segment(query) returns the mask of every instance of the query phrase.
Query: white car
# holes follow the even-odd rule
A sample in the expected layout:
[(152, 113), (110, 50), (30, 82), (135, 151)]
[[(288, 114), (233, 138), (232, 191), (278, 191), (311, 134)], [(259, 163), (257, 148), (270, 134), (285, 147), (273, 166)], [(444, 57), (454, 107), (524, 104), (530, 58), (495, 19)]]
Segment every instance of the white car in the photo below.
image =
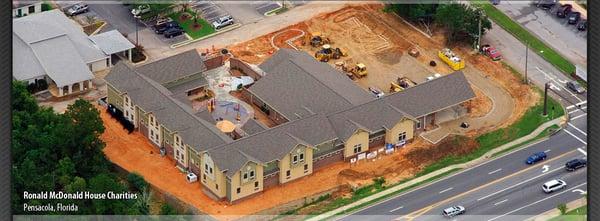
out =
[(463, 206), (453, 206), (448, 208), (447, 208), (442, 211), (442, 215), (446, 217), (453, 217), (459, 215), (464, 214), (466, 210), (465, 209)]
[(224, 16), (218, 19), (212, 23), (213, 28), (217, 29), (217, 30), (232, 24), (234, 23), (232, 16), (228, 15), (226, 16)]
[(565, 188), (567, 185), (568, 184), (564, 181), (559, 179), (555, 179), (547, 182), (542, 185), (542, 188), (545, 193), (551, 193), (558, 190)]
[(84, 13), (89, 11), (88, 5), (83, 3), (77, 3), (69, 8), (66, 12), (67, 15), (72, 16), (73, 16)]
[(136, 8), (132, 9), (131, 12), (134, 17), (138, 18), (143, 14), (150, 12), (150, 9), (151, 11), (150, 5), (145, 4), (147, 5), (141, 5)]
[(376, 87), (368, 87), (369, 91), (373, 93), (377, 98), (382, 98), (384, 96), (384, 92), (380, 89)]

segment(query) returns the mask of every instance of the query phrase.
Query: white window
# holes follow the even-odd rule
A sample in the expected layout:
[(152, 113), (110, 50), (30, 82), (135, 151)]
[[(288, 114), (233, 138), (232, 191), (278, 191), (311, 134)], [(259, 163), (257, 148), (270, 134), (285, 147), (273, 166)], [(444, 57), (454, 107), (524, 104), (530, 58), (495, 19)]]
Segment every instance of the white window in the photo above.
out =
[(361, 152), (362, 150), (362, 144), (357, 144), (355, 145), (354, 146), (354, 152), (355, 154)]
[(301, 153), (299, 156), (299, 158), (301, 162), (304, 161), (304, 153)]
[(250, 176), (249, 174), (250, 179), (254, 179), (255, 175), (255, 171), (250, 171)]
[(419, 119), (416, 124), (416, 128), (419, 129), (421, 128), (421, 122)]
[(292, 161), (295, 165), (298, 161), (298, 155), (293, 155), (293, 160)]

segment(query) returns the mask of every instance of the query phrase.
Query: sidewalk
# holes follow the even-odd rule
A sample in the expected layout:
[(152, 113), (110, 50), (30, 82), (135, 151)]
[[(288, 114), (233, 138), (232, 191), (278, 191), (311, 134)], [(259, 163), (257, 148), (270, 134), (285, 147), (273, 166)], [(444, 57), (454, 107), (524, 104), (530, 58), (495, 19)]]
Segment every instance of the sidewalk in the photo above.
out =
[[(399, 185), (390, 188), (378, 193), (362, 199), (347, 205), (308, 219), (308, 221), (315, 221), (328, 219), (347, 210), (365, 203), (367, 203), (378, 198), (383, 197), (405, 188), (424, 181), (449, 171), (457, 169), (471, 168), (488, 160), (493, 154), (522, 143), (534, 138), (547, 128), (555, 124), (559, 125), (563, 124), (564, 116), (547, 122), (543, 124), (531, 133), (494, 149), (485, 154), (479, 158), (466, 163), (449, 166), (414, 179)], [(568, 207), (572, 209), (576, 207)]]
[[(534, 217), (530, 219), (525, 220), (527, 221), (545, 221), (550, 219), (561, 215), (560, 211), (556, 208), (551, 210)], [(587, 202), (585, 197), (581, 198), (573, 201), (566, 204), (568, 209), (567, 208), (568, 211), (587, 205)]]

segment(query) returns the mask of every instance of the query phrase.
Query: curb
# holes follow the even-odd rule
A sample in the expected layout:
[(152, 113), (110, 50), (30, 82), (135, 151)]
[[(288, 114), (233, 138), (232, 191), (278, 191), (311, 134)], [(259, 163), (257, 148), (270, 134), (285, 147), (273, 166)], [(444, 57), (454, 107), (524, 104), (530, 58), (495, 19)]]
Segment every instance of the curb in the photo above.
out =
[[(521, 137), (510, 142), (495, 148), (489, 151), (478, 158), (472, 160), (464, 163), (451, 165), (437, 170), (428, 174), (413, 179), (378, 193), (333, 210), (327, 212), (323, 214), (307, 219), (308, 221), (329, 220), (329, 219), (344, 216), (344, 212), (348, 210), (353, 209), (361, 204), (368, 203), (373, 200), (384, 197), (384, 198), (391, 197), (389, 195), (396, 191), (401, 190), (412, 185), (426, 180), (454, 169), (461, 169), (470, 168), (483, 163), (488, 159), (492, 157), (490, 156), (495, 153), (519, 144), (538, 135), (547, 128), (555, 124), (565, 124), (560, 120), (563, 118), (556, 118), (541, 125), (528, 135)], [(426, 185), (437, 182), (449, 177), (446, 176), (432, 182), (425, 184)], [(413, 189), (407, 190), (397, 195), (423, 187), (424, 186), (418, 186)], [(383, 201), (376, 202), (366, 206), (365, 207), (371, 206), (379, 203)]]
[(217, 35), (225, 33), (238, 28), (242, 26), (242, 24), (238, 23), (236, 23), (236, 24), (227, 28), (223, 29), (220, 30), (210, 34), (196, 39), (188, 40), (170, 45), (170, 48), (173, 49), (181, 47), (195, 42), (210, 38)]
[[(528, 221), (543, 221), (551, 219), (557, 217), (561, 215), (560, 211), (557, 208), (550, 210), (531, 218), (525, 220)], [(585, 197), (578, 199), (570, 202), (566, 204), (568, 209), (574, 209), (587, 205), (587, 202)], [(577, 216), (572, 216), (575, 217)], [(571, 219), (566, 219), (569, 220)]]

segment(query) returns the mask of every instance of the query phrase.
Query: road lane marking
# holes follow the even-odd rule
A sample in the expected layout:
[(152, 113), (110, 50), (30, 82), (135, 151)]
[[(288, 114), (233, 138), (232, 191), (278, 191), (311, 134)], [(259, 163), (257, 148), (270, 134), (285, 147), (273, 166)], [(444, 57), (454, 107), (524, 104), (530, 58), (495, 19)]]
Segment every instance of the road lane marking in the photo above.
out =
[(549, 169), (549, 165), (545, 165), (544, 164), (542, 173), (544, 173), (548, 171)]
[(501, 168), (496, 170), (495, 170), (488, 173), (489, 175), (493, 174), (502, 170)]
[(586, 133), (582, 130), (576, 127), (572, 124), (569, 122), (568, 125), (575, 129), (579, 132), (585, 135), (586, 137), (587, 135), (587, 133)]
[[(550, 74), (550, 75), (541, 70), (540, 68), (536, 66), (536, 69), (540, 72), (544, 74), (549, 79), (555, 83), (559, 85), (557, 86), (566, 90), (571, 96), (577, 99), (580, 103), (584, 102), (583, 100), (578, 97), (568, 89), (566, 88), (555, 79), (556, 77), (552, 74)], [(551, 87), (555, 85), (551, 83)], [(552, 78), (548, 77), (551, 76), (552, 76)]]
[(543, 152), (547, 153), (551, 152), (551, 149), (547, 149), (549, 150), (546, 150)]
[(503, 203), (508, 201), (508, 199), (506, 199), (501, 201), (493, 204), (495, 205), (496, 206)]
[(575, 104), (576, 105), (582, 105), (587, 103), (587, 99), (586, 101), (583, 101), (579, 103)]
[(586, 107), (581, 107), (583, 108), (576, 109), (572, 111), (568, 112), (568, 114), (572, 114), (577, 112), (580, 111), (584, 111), (582, 110), (587, 109), (587, 105)]
[(576, 116), (576, 117), (571, 118), (571, 120), (574, 120), (582, 117), (588, 114), (586, 113), (584, 113), (584, 114)]
[(570, 135), (575, 138), (579, 141), (586, 145), (588, 144), (583, 140), (580, 138), (576, 136), (571, 132), (565, 129), (563, 130)]
[[(446, 198), (447, 199), (432, 204), (424, 207), (411, 213), (407, 214), (402, 217), (410, 217), (411, 220), (421, 215), (438, 206), (450, 201), (479, 190), (485, 188), (494, 184), (510, 178), (526, 172), (535, 169), (537, 169), (539, 165), (535, 166), (532, 166), (501, 178), (495, 180), (472, 189), (453, 196), (454, 197)], [(571, 150), (553, 158), (546, 161), (546, 164), (559, 159), (562, 157), (572, 153), (577, 150)], [(561, 169), (560, 167), (556, 169)], [(547, 174), (542, 174), (545, 175)]]
[(581, 195), (583, 195), (587, 193), (587, 191), (584, 191), (580, 189), (575, 189), (571, 192), (577, 193), (576, 192), (580, 194)]
[(400, 207), (393, 209), (389, 211), (391, 213), (398, 210), (403, 208), (403, 206), (400, 206)]
[(510, 214), (518, 211), (525, 208), (536, 204), (549, 199), (560, 195), (566, 193), (568, 193), (574, 189), (575, 189), (580, 186), (585, 185), (588, 183), (586, 182), (583, 183), (578, 185), (565, 191), (560, 192), (556, 194), (554, 194), (550, 196), (537, 201), (532, 203), (516, 209), (507, 213), (496, 217), (488, 220), (488, 221), (492, 221), (508, 215)]
[(453, 188), (451, 188), (453, 187), (446, 189), (439, 192), (439, 194), (452, 190)]
[(581, 148), (578, 148), (577, 150), (586, 156), (587, 156), (587, 152)]
[[(506, 188), (500, 190), (491, 194), (485, 196), (478, 199), (476, 200), (479, 201), (483, 200), (485, 199), (502, 192), (510, 189), (528, 182), (535, 179), (539, 178), (539, 177), (547, 175), (549, 173), (543, 173), (541, 174), (536, 176), (529, 179), (525, 180), (513, 185)], [(562, 169), (560, 167), (547, 172), (551, 173)]]

